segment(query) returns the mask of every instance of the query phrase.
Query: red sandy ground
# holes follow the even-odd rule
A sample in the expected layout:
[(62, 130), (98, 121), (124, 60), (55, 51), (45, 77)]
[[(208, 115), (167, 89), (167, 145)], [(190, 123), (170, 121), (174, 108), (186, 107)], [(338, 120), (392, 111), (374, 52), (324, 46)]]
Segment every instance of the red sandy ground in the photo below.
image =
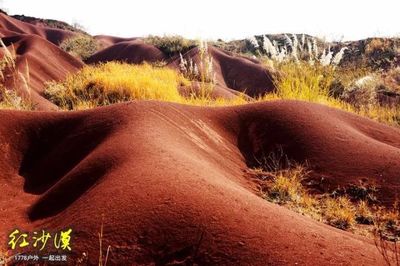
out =
[(61, 228), (72, 227), (74, 231), (74, 256), (88, 251), (91, 263), (95, 263), (98, 255), (97, 235), (104, 215), (105, 245), (111, 245), (113, 251), (110, 258), (112, 264), (165, 264), (179, 261), (192, 260), (200, 264), (278, 265), (283, 264), (336, 265), (340, 264), (375, 265), (383, 264), (382, 258), (372, 241), (325, 225), (268, 202), (259, 197), (253, 182), (245, 177), (246, 163), (261, 147), (267, 150), (275, 144), (283, 145), (296, 160), (308, 160), (319, 172), (332, 177), (331, 182), (344, 184), (365, 177), (375, 180), (389, 201), (398, 187), (400, 131), (354, 115), (314, 104), (291, 101), (279, 101), (227, 108), (202, 108), (150, 101), (123, 104), (82, 112), (32, 112), (0, 111), (0, 148), (3, 158), (0, 162), (1, 175), (0, 184), (2, 192), (0, 225), (3, 232), (9, 232), (14, 228)]

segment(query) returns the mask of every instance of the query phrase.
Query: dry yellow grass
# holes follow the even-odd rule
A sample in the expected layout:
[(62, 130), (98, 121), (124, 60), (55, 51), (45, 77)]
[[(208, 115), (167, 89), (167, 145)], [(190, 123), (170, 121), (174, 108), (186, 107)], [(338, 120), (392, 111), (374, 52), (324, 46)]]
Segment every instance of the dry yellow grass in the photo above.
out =
[(19, 110), (31, 110), (33, 109), (33, 105), (19, 96), (17, 94), (14, 90), (9, 90), (5, 88), (0, 86), (0, 109)]
[(265, 197), (270, 201), (276, 203), (286, 206), (290, 209), (313, 218), (319, 221), (324, 221), (331, 225), (341, 229), (350, 229), (356, 222), (356, 209), (353, 203), (346, 197), (341, 197), (335, 198), (328, 196), (320, 198), (313, 195), (309, 194), (300, 181), (307, 177), (308, 172), (301, 164), (294, 167), (278, 171), (274, 173), (270, 173), (273, 177), (270, 183), (267, 185)]
[(326, 220), (329, 224), (341, 229), (346, 229), (350, 228), (355, 224), (356, 210), (353, 204), (347, 197), (339, 197), (337, 198), (327, 198), (324, 202), (325, 206), (324, 207), (324, 215)]
[(273, 202), (281, 203), (292, 202), (296, 202), (306, 194), (301, 183), (302, 179), (305, 175), (305, 170), (299, 166), (292, 169), (284, 170), (279, 171), (275, 173), (272, 173), (273, 177), (273, 182), (269, 189), (268, 196)]
[(342, 69), (338, 70), (332, 66), (311, 65), (307, 62), (286, 62), (276, 65), (275, 78), (276, 92), (267, 94), (257, 101), (264, 101), (282, 99), (300, 100), (317, 103), (351, 112), (373, 119), (377, 121), (391, 125), (400, 125), (400, 108), (395, 106), (381, 106), (377, 104), (372, 104), (357, 106), (351, 104), (335, 98), (331, 95), (330, 86), (336, 76), (342, 77), (344, 83), (348, 84), (352, 78), (358, 77), (368, 70), (360, 70), (356, 73), (347, 73)]
[(189, 85), (189, 82), (172, 69), (155, 67), (148, 64), (138, 65), (133, 65), (124, 63), (110, 62), (94, 66), (88, 66), (84, 68), (76, 74), (68, 76), (64, 82), (60, 83), (48, 83), (45, 95), (54, 103), (64, 109), (77, 109), (110, 104), (136, 99), (140, 100), (155, 99), (163, 101), (180, 102), (182, 97), (179, 95), (178, 87), (182, 85)]
[(87, 66), (77, 73), (73, 75), (68, 76), (66, 80), (60, 83), (54, 82), (48, 83), (45, 92), (45, 96), (51, 101), (63, 109), (70, 110), (76, 110), (92, 108), (110, 104), (132, 100), (156, 100), (180, 103), (201, 106), (222, 106), (242, 104), (246, 103), (244, 95), (231, 100), (219, 98), (215, 99), (211, 97), (210, 90), (204, 90), (199, 94), (193, 94), (188, 97), (181, 96), (178, 90), (180, 86), (191, 86), (190, 82), (180, 74), (173, 70), (166, 67), (159, 67), (147, 64), (136, 65), (114, 62), (111, 62), (94, 66)]
[(374, 216), (373, 212), (367, 202), (362, 200), (362, 201), (359, 202), (356, 207), (356, 213), (357, 213), (356, 217), (356, 221), (359, 223), (364, 224), (373, 224)]
[(354, 198), (357, 195), (351, 195), (345, 194), (337, 197), (335, 193), (329, 194), (316, 194), (310, 193), (302, 183), (303, 180), (308, 179), (311, 172), (307, 170), (305, 166), (294, 164), (288, 168), (280, 169), (272, 171), (268, 171), (264, 165), (254, 169), (254, 175), (264, 180), (262, 188), (264, 198), (271, 202), (282, 205), (294, 211), (343, 230), (350, 230), (356, 233), (368, 236), (373, 236), (377, 231), (387, 239), (391, 240), (399, 238), (400, 215), (397, 207), (389, 208), (384, 208), (362, 200)]

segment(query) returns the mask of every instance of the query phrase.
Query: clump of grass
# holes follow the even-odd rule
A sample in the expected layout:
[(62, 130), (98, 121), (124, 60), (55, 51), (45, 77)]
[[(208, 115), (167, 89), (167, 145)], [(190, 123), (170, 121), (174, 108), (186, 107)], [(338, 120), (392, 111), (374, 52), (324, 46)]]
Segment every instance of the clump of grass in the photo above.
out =
[(221, 106), (241, 104), (246, 103), (246, 98), (243, 94), (231, 99), (214, 98), (209, 94), (192, 94), (187, 97), (182, 96), (179, 92), (179, 86), (191, 86), (191, 82), (175, 71), (166, 67), (158, 67), (148, 64), (136, 65), (114, 62), (85, 67), (77, 73), (68, 76), (64, 82), (51, 82), (47, 83), (45, 91), (45, 97), (62, 109), (67, 110), (76, 110), (85, 109), (133, 100), (156, 100), (203, 106)]
[(311, 65), (304, 62), (283, 63), (276, 66), (277, 74), (274, 78), (277, 89), (276, 93), (278, 97), (288, 99), (295, 99), (316, 102), (321, 101), (326, 101), (330, 96), (330, 92), (329, 87), (334, 78), (334, 69), (331, 67), (326, 67), (319, 65)]
[(181, 98), (178, 90), (178, 86), (183, 85), (189, 85), (189, 82), (180, 75), (171, 69), (155, 67), (148, 64), (138, 65), (132, 65), (124, 63), (110, 62), (94, 66), (87, 66), (76, 74), (68, 76), (64, 82), (60, 83), (48, 83), (45, 92), (45, 96), (51, 101), (62, 108), (70, 110), (74, 109), (78, 109), (82, 106), (100, 106), (137, 99), (141, 100), (150, 99), (179, 102)]
[(100, 46), (98, 42), (92, 37), (87, 35), (83, 35), (81, 34), (74, 37), (65, 40), (60, 44), (60, 48), (72, 55), (84, 61), (99, 50)]
[(167, 36), (167, 35), (161, 37), (159, 36), (153, 36), (151, 35), (145, 38), (144, 37), (144, 42), (155, 46), (158, 48), (167, 55), (171, 56), (186, 52), (197, 45), (196, 41), (183, 38), (182, 36), (176, 35)]
[(357, 223), (361, 224), (365, 224), (369, 225), (374, 224), (374, 217), (373, 212), (368, 204), (368, 202), (363, 200), (360, 200), (356, 207), (356, 219)]
[(400, 214), (397, 202), (396, 202), (391, 210), (387, 210), (383, 208), (377, 208), (377, 215), (374, 217), (375, 231), (379, 232), (382, 238), (392, 241), (396, 241), (396, 242), (400, 240)]
[(273, 77), (276, 89), (274, 92), (265, 95), (259, 100), (264, 101), (279, 99), (300, 100), (317, 103), (349, 111), (353, 111), (354, 108), (349, 104), (331, 96), (331, 85), (334, 79), (334, 68), (330, 66), (312, 65), (301, 61), (299, 62), (284, 62), (275, 65), (275, 69)]
[(199, 63), (194, 62), (192, 58), (184, 58), (180, 52), (180, 63), (179, 65), (181, 73), (188, 79), (193, 81), (197, 81), (200, 87), (199, 96), (201, 98), (209, 98), (216, 82), (216, 76), (213, 65), (214, 65), (212, 56), (209, 54), (208, 47), (208, 43), (204, 41), (200, 41), (199, 52)]
[(327, 198), (324, 202), (325, 206), (324, 207), (324, 216), (328, 224), (332, 225), (340, 229), (346, 229), (350, 228), (355, 224), (356, 210), (350, 200), (346, 197), (339, 197), (337, 198)]
[(269, 188), (267, 196), (269, 200), (280, 204), (284, 204), (288, 202), (298, 202), (300, 198), (302, 198), (305, 194), (304, 188), (301, 184), (302, 179), (305, 175), (303, 167), (298, 166), (297, 167), (289, 170), (282, 170), (277, 172), (273, 174), (273, 178), (271, 186)]

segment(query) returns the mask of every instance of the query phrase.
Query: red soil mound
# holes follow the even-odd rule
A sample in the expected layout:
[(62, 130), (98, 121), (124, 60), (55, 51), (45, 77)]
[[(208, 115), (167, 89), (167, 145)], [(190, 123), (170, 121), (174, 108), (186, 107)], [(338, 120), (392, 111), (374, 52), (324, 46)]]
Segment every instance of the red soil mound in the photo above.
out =
[(93, 63), (106, 62), (115, 60), (120, 61), (124, 61), (129, 63), (138, 64), (145, 62), (153, 62), (162, 61), (167, 59), (162, 52), (157, 48), (151, 45), (145, 43), (139, 39), (135, 40), (125, 41), (116, 42), (116, 44), (110, 46), (98, 52), (89, 58), (86, 62), (89, 63)]
[(277, 145), (282, 146), (291, 158), (301, 161), (308, 160), (318, 173), (322, 173), (333, 182), (344, 184), (362, 178), (374, 180), (390, 201), (399, 184), (400, 131), (348, 113), (309, 103), (286, 101), (276, 101), (228, 108), (203, 108), (156, 102), (135, 102), (80, 112), (45, 112), (37, 113), (1, 111), (0, 130), (0, 184), (2, 188), (0, 226), (2, 232), (9, 232), (17, 226), (29, 230), (35, 228), (73, 229), (73, 254), (77, 256), (88, 251), (90, 264), (96, 264), (98, 256), (98, 234), (104, 216), (104, 246), (112, 245), (111, 265), (150, 264), (162, 265), (194, 262), (201, 265), (341, 265), (383, 265), (383, 260), (373, 243), (368, 240), (314, 221), (266, 201), (257, 195), (255, 185), (244, 172), (261, 150), (270, 151)]
[[(233, 54), (215, 47), (209, 46), (209, 52), (213, 59), (213, 65), (216, 76), (216, 81), (218, 85), (238, 91), (243, 92), (252, 97), (255, 97), (273, 91), (275, 87), (270, 73), (256, 60)], [(191, 59), (198, 65), (200, 65), (200, 57), (198, 48), (194, 48), (185, 54), (184, 58), (188, 60)], [(174, 67), (179, 70), (180, 58), (176, 58), (170, 65), (174, 66)]]
[(106, 48), (120, 42), (133, 41), (139, 39), (137, 38), (125, 38), (112, 36), (104, 35), (98, 35), (93, 37), (98, 41)]
[(37, 35), (57, 45), (58, 45), (64, 40), (73, 37), (75, 33), (65, 30), (50, 28), (42, 26), (38, 26), (18, 20), (2, 13), (0, 13), (0, 33), (4, 36), (10, 36), (10, 33), (13, 32), (17, 34), (30, 34)]
[[(5, 83), (8, 88), (14, 88), (25, 96), (31, 97), (32, 102), (40, 109), (47, 109), (53, 105), (41, 96), (43, 92), (45, 82), (53, 80), (59, 81), (65, 78), (67, 74), (76, 71), (84, 64), (51, 43), (35, 35), (17, 35), (15, 36), (2, 38), (9, 51), (16, 54), (16, 69), (9, 69)], [(27, 81), (28, 88), (27, 89), (23, 79)], [(22, 74), (24, 78), (20, 78)]]

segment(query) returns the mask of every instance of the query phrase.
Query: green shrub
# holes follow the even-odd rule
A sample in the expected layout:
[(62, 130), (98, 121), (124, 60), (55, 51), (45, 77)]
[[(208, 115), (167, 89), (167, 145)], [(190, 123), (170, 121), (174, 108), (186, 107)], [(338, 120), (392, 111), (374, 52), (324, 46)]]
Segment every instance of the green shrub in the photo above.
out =
[(85, 60), (98, 51), (100, 47), (98, 42), (93, 38), (89, 36), (81, 35), (79, 35), (66, 40), (61, 43), (60, 48), (72, 55), (83, 60)]
[(196, 41), (192, 40), (186, 39), (178, 35), (164, 36), (163, 37), (150, 35), (144, 39), (145, 43), (147, 43), (153, 45), (169, 56), (175, 55), (179, 53), (183, 53), (182, 54), (186, 52), (197, 45)]

